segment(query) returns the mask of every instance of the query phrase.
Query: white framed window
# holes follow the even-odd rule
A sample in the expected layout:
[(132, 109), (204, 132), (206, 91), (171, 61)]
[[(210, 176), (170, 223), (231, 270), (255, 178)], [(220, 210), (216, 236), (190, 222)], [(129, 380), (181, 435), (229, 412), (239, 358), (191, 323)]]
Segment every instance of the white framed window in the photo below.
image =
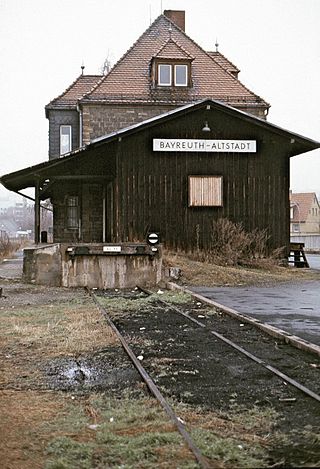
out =
[(158, 67), (158, 84), (162, 86), (171, 86), (172, 80), (172, 66), (167, 64), (159, 64)]
[(175, 65), (175, 86), (187, 86), (188, 82), (188, 69), (187, 65)]
[(187, 87), (189, 82), (189, 72), (190, 66), (186, 64), (175, 64), (173, 63), (169, 64), (161, 63), (157, 65), (157, 76), (156, 80), (158, 86), (165, 86), (172, 87), (170, 86), (183, 87)]
[(189, 176), (189, 207), (215, 207), (223, 206), (223, 192), (222, 188), (223, 180), (222, 176)]
[(70, 229), (77, 229), (79, 226), (79, 201), (78, 196), (68, 196), (67, 199), (67, 228)]
[(63, 155), (72, 151), (72, 126), (70, 125), (61, 125), (60, 128), (60, 155)]

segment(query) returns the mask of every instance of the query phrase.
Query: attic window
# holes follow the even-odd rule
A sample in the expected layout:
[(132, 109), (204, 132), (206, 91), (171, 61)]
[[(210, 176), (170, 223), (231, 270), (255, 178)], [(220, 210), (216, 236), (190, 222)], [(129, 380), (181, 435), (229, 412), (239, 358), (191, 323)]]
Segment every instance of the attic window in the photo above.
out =
[(172, 66), (167, 64), (159, 64), (158, 69), (158, 84), (162, 86), (171, 86), (172, 74)]
[(187, 65), (183, 65), (176, 65), (174, 66), (175, 70), (175, 86), (187, 86), (188, 82), (188, 74)]
[(190, 81), (189, 79), (190, 73), (190, 64), (165, 63), (157, 63), (157, 71), (156, 82), (158, 86), (166, 86), (170, 87), (174, 86), (179, 87), (187, 87)]

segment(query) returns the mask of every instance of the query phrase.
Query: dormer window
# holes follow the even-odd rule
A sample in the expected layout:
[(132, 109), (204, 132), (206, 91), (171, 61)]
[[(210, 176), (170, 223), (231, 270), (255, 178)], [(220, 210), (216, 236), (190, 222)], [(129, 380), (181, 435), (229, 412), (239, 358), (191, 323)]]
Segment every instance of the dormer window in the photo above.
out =
[(158, 88), (163, 87), (188, 87), (192, 86), (191, 73), (192, 62), (194, 58), (184, 49), (178, 44), (174, 40), (171, 35), (167, 42), (163, 45), (157, 54), (152, 58), (151, 79), (154, 87)]
[(168, 64), (159, 64), (158, 67), (158, 84), (161, 86), (171, 86), (172, 82), (172, 66)]
[(156, 82), (156, 86), (181, 87), (185, 87), (189, 86), (190, 80), (190, 64), (165, 63), (158, 63), (157, 69)]
[(184, 64), (180, 65), (176, 65), (174, 66), (175, 70), (175, 86), (187, 86), (188, 84), (188, 66)]

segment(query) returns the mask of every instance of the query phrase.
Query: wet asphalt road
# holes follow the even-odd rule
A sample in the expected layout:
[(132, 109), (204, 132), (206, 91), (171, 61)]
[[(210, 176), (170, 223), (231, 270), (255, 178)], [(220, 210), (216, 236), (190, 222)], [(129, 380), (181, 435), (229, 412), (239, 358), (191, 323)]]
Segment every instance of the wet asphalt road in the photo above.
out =
[[(192, 290), (221, 304), (234, 309), (244, 314), (255, 318), (302, 338), (315, 344), (320, 345), (320, 277), (319, 280), (304, 281), (299, 283), (281, 284), (269, 286), (257, 287), (252, 286), (248, 287), (193, 287)], [(311, 268), (320, 270), (320, 255), (307, 255)]]
[(310, 268), (315, 269), (320, 271), (320, 254), (316, 255), (307, 254), (307, 256), (306, 256), (310, 266)]

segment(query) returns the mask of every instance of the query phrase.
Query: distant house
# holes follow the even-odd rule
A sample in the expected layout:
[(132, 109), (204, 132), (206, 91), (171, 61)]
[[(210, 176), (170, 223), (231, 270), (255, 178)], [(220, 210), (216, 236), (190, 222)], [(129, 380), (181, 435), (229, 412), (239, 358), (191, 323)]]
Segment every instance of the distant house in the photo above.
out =
[(293, 236), (316, 234), (320, 234), (320, 205), (316, 193), (313, 192), (309, 193), (290, 193), (290, 235)]

